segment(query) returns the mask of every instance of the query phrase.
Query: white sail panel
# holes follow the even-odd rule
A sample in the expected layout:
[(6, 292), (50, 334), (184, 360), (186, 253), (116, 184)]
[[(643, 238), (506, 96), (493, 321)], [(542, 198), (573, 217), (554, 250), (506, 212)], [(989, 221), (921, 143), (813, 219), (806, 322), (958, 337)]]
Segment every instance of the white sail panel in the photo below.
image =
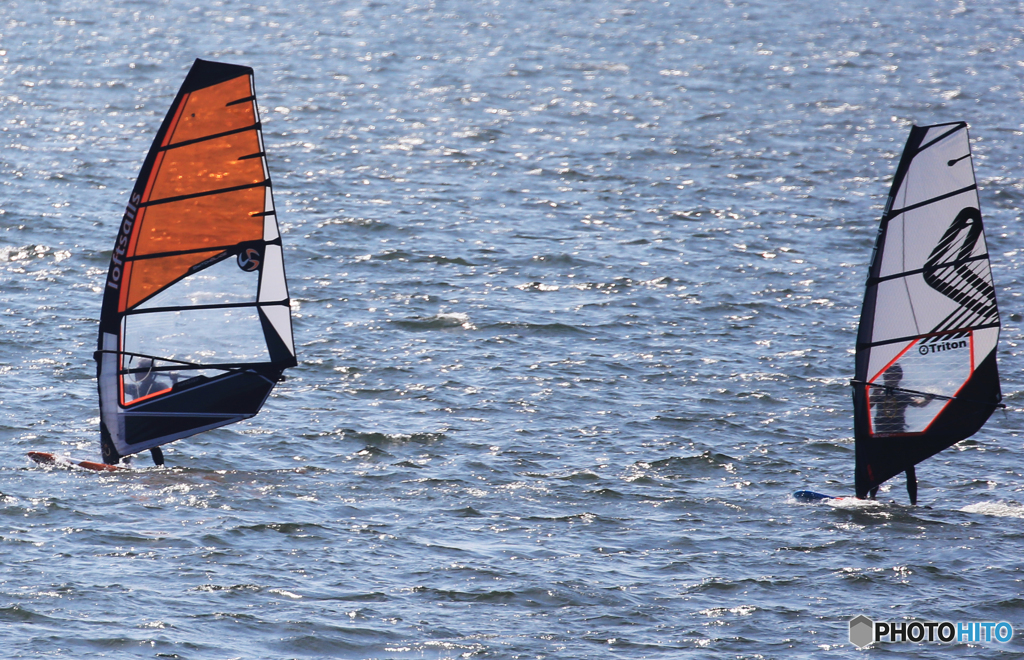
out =
[(209, 309), (193, 309), (129, 315), (125, 317), (123, 335), (123, 350), (130, 353), (198, 364), (257, 362), (269, 360), (266, 341), (255, 307), (229, 307)]
[(289, 306), (284, 305), (268, 305), (261, 308), (278, 334), (287, 347), (288, 351), (294, 354), (295, 350), (293, 340)]
[(135, 310), (141, 310), (172, 307), (186, 307), (204, 305), (243, 303), (255, 301), (259, 277), (253, 272), (246, 272), (239, 268), (232, 254), (223, 260), (175, 283), (137, 306)]
[(873, 341), (877, 343), (903, 337), (919, 336), (935, 331), (936, 325), (959, 309), (959, 304), (938, 292), (927, 284), (920, 274), (881, 282), (878, 286), (878, 301), (873, 329)]
[(279, 302), (288, 298), (288, 294), (284, 271), (283, 256), (280, 246), (274, 245), (268, 245), (264, 255), (265, 259), (260, 287), (259, 298), (260, 302)]
[(947, 126), (941, 129), (933, 129), (921, 140), (922, 154), (927, 153), (925, 158), (915, 158), (900, 186), (893, 197), (892, 212), (928, 201), (949, 193), (973, 186), (975, 181), (968, 138), (966, 130), (955, 130)]

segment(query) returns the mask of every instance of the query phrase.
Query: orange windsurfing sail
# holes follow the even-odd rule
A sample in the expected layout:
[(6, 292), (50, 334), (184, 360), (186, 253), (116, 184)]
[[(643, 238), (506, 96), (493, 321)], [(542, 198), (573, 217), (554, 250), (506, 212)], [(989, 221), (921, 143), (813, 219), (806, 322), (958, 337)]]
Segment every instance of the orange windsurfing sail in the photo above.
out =
[(255, 415), (286, 368), (296, 364), (284, 263), (251, 68), (196, 59), (158, 131), (121, 220), (105, 284), (97, 357), (101, 415), (101, 445), (105, 462), (114, 464), (125, 456)]

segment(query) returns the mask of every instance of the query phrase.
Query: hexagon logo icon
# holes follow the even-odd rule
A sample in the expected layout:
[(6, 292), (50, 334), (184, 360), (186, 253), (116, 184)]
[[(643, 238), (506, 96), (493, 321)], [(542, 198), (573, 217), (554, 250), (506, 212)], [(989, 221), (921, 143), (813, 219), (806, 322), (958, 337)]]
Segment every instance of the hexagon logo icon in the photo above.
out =
[(849, 620), (849, 638), (850, 642), (859, 648), (864, 648), (874, 642), (873, 629), (873, 621), (864, 615), (859, 615)]

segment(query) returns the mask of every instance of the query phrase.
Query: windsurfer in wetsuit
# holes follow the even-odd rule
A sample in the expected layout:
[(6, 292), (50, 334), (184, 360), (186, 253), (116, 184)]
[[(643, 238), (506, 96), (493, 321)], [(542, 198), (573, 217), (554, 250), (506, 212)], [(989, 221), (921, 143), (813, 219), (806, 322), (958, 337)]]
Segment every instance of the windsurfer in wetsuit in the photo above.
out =
[(134, 386), (136, 394), (136, 398), (144, 397), (156, 391), (158, 387), (156, 374), (152, 371), (153, 365), (153, 359), (144, 358), (139, 361), (139, 369), (145, 369), (145, 372), (139, 371), (134, 373)]
[[(134, 373), (136, 398), (140, 398), (161, 390), (166, 386), (158, 382), (157, 374), (153, 370), (153, 360), (148, 358), (142, 358), (139, 363), (139, 369), (145, 369), (145, 372), (140, 371)], [(159, 446), (149, 449), (155, 465), (164, 465), (164, 459), (162, 451)], [(177, 382), (177, 374), (171, 374), (172, 385)]]
[[(906, 433), (905, 413), (908, 406), (921, 407), (929, 404), (935, 397), (930, 394), (915, 394), (897, 388), (903, 377), (903, 371), (900, 365), (894, 364), (884, 372), (884, 388), (873, 390), (870, 405), (877, 409), (872, 421), (877, 433), (884, 434)], [(912, 465), (906, 469), (907, 489), (911, 504), (916, 505), (917, 497), (916, 467)], [(872, 499), (876, 496), (878, 488), (876, 485), (869, 494)]]

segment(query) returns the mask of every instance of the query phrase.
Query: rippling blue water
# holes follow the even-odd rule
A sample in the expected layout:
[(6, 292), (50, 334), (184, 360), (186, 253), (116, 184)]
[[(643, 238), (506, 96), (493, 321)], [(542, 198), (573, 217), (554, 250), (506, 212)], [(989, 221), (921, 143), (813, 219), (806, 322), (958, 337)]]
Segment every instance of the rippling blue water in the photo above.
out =
[[(0, 5), (0, 374), (0, 562), (0, 637), (6, 658), (495, 658), (860, 657), (848, 640), (848, 618), (1021, 621), (1022, 475), (1021, 280), (1023, 9), (998, 2), (526, 2), (145, 2), (8, 0)], [(106, 476), (34, 467), (24, 452), (43, 449), (87, 458), (98, 453), (93, 351), (102, 284), (120, 214), (155, 130), (194, 57), (253, 65), (286, 249), (300, 363), (254, 420), (169, 445), (168, 466)], [(863, 279), (882, 202), (911, 123), (968, 120), (1004, 322), (1000, 358), (1008, 406), (980, 434), (918, 467), (923, 507), (910, 508), (898, 478), (880, 503), (800, 505), (789, 496), (799, 488), (851, 494), (853, 450), (848, 382)], [(1018, 642), (888, 645), (910, 656), (1020, 657)]]

